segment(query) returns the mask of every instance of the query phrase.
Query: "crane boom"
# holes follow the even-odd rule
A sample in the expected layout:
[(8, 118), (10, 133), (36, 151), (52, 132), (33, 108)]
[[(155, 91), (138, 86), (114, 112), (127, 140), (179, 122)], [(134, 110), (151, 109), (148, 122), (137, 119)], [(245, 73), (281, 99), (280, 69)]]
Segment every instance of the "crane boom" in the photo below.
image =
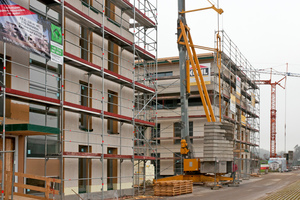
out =
[(269, 74), (278, 75), (285, 76), (296, 77), (300, 77), (300, 74), (299, 73), (285, 72), (280, 72), (273, 69), (258, 69), (257, 73), (258, 72), (262, 74)]

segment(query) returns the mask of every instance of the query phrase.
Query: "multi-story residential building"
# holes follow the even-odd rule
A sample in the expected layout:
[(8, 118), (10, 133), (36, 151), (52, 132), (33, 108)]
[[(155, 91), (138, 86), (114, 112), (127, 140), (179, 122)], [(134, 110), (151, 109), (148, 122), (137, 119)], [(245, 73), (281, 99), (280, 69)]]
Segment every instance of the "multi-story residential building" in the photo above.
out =
[[(156, 92), (156, 81), (146, 75), (155, 74), (156, 66), (156, 32), (157, 18), (156, 1), (120, 0), (13, 0), (18, 4), (44, 18), (53, 24), (62, 28), (63, 44), (63, 63), (59, 64), (8, 43), (0, 42), (2, 89), (1, 104), (2, 124), (4, 128), (5, 147), (2, 151), (5, 158), (5, 170), (58, 179), (62, 182), (50, 187), (59, 191), (56, 195), (69, 199), (73, 199), (78, 194), (84, 198), (93, 199), (99, 199), (109, 196), (117, 195), (134, 194), (134, 184), (135, 176), (134, 165), (136, 161), (153, 160), (148, 150), (151, 146), (144, 142), (143, 147), (134, 147), (135, 143), (140, 142), (144, 130), (155, 126), (154, 119), (155, 110), (149, 110), (147, 105)], [(32, 178), (19, 178), (14, 179), (16, 183), (37, 186), (45, 186), (45, 181), (37, 181)], [(35, 194), (40, 192), (28, 189), (24, 191), (19, 187), (14, 190), (20, 193)], [(146, 63), (151, 62), (151, 67)], [(146, 149), (141, 151), (136, 148)]]
[[(234, 162), (238, 164), (239, 174), (243, 177), (248, 177), (251, 171), (257, 170), (258, 166), (257, 158), (258, 154), (259, 136), (259, 89), (255, 81), (259, 79), (259, 74), (244, 57), (237, 47), (224, 32), (221, 32), (222, 40), (222, 66), (220, 71), (221, 79), (221, 91), (219, 92), (219, 74), (216, 59), (216, 55), (213, 53), (199, 54), (198, 57), (206, 85), (217, 121), (221, 118), (222, 120), (233, 124), (235, 128), (234, 137)], [(153, 131), (153, 139), (157, 144), (158, 161), (157, 170), (158, 176), (163, 177), (182, 173), (182, 158), (180, 154), (181, 129), (180, 84), (185, 84), (180, 82), (179, 69), (179, 57), (170, 57), (166, 58), (159, 58), (157, 75), (158, 79), (157, 127), (157, 131)], [(194, 156), (200, 159), (204, 157), (204, 125), (207, 121), (198, 90), (191, 68), (190, 69), (190, 77), (191, 91), (188, 98), (189, 132), (194, 151)], [(221, 102), (222, 114), (219, 113), (219, 94), (221, 95)]]

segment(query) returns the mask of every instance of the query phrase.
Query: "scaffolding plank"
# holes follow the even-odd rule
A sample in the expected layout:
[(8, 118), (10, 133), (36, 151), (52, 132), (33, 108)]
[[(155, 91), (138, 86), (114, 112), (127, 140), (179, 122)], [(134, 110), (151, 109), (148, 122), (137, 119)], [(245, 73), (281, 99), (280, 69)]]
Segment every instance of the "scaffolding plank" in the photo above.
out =
[(182, 158), (180, 157), (161, 157), (156, 159), (160, 160), (179, 160)]
[(146, 125), (154, 127), (155, 125), (155, 123), (151, 122), (138, 119), (135, 119), (135, 123), (138, 125)]
[[(103, 36), (102, 29), (102, 24), (91, 17), (87, 15), (67, 2), (64, 2), (65, 8), (65, 16), (75, 22), (83, 26), (93, 30), (93, 32), (101, 36)], [(141, 57), (142, 59), (147, 60), (154, 60), (155, 56), (139, 46), (134, 44), (129, 40), (120, 35), (112, 30), (105, 26), (104, 28), (105, 34), (104, 33), (104, 38), (113, 42), (124, 49), (134, 54), (134, 50), (133, 46), (135, 46), (136, 52), (135, 50), (136, 55)], [(50, 7), (54, 10), (59, 13), (61, 13), (61, 8), (60, 4), (55, 4), (57, 5)]]
[[(82, 69), (91, 73), (98, 76), (99, 76), (103, 75), (100, 73), (102, 69), (101, 67), (69, 53), (68, 52), (64, 52), (64, 62), (80, 69)], [(130, 79), (119, 74), (113, 72), (107, 69), (104, 69), (104, 77), (109, 80), (123, 85), (130, 88), (133, 88), (133, 80)], [(142, 92), (147, 93), (154, 93), (155, 91), (153, 88), (149, 87), (137, 82), (135, 82), (135, 89)]]
[[(5, 89), (7, 96), (8, 96), (13, 99), (21, 99), (26, 102), (30, 103), (34, 103), (33, 102), (38, 104), (54, 106), (54, 107), (58, 107), (60, 105), (60, 101), (57, 99), (55, 99), (48, 97), (43, 96), (17, 90), (9, 88), (7, 88)], [(1, 90), (1, 86), (0, 88)]]
[[(163, 117), (156, 117), (159, 119), (179, 119), (182, 117), (180, 116), (169, 116), (165, 117), (161, 116)], [(205, 115), (189, 115), (189, 118), (204, 118), (207, 116)]]
[[(181, 137), (158, 137), (156, 138), (151, 138), (154, 140), (162, 140), (177, 139), (181, 139)], [(204, 136), (190, 136), (191, 139), (195, 139), (204, 138)]]
[[(151, 28), (155, 27), (155, 22), (153, 21), (138, 9), (128, 1), (126, 0), (112, 0), (113, 3), (122, 10), (129, 16), (133, 19), (135, 18), (138, 23), (146, 28)], [(134, 10), (136, 11), (135, 15), (134, 14)]]
[(134, 158), (134, 159), (139, 160), (156, 160), (156, 157), (144, 156), (139, 156), (135, 155)]
[(80, 152), (63, 152), (63, 157), (66, 158), (90, 158), (99, 159), (103, 156), (102, 155), (101, 153), (96, 153)]
[[(101, 153), (97, 153), (81, 152), (63, 152), (64, 159), (65, 158), (87, 158), (98, 159), (102, 158), (102, 154)], [(153, 160), (157, 159), (155, 157), (145, 156), (129, 155), (111, 154), (103, 154), (103, 158), (106, 159), (133, 159), (133, 158), (137, 160)]]

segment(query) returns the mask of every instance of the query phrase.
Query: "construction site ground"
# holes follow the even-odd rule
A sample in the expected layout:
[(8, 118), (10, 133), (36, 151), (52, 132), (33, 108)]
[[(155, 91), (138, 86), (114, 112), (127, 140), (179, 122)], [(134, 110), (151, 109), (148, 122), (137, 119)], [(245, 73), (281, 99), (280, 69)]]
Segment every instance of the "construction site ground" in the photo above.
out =
[(264, 175), (260, 177), (252, 177), (248, 180), (242, 180), (238, 187), (229, 187), (225, 185), (218, 190), (213, 190), (209, 187), (195, 185), (192, 194), (187, 194), (178, 196), (170, 197), (158, 197), (152, 196), (153, 192), (149, 187), (146, 191), (146, 194), (142, 196), (136, 197), (133, 199), (154, 199), (171, 200), (180, 199), (199, 200), (197, 199), (206, 200), (210, 200), (214, 199), (221, 200), (236, 200), (240, 199), (247, 200), (255, 200), (253, 199), (265, 200), (270, 199), (275, 200), (300, 199), (300, 171), (290, 171), (292, 172), (276, 173), (271, 173)]

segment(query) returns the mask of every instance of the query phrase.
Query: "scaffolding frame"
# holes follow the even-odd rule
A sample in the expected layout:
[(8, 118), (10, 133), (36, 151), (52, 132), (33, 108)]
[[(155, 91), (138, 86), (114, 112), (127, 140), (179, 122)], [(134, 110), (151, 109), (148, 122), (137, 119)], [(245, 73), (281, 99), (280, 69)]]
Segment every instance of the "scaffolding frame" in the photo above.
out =
[[(62, 27), (64, 62), (60, 67), (60, 73), (55, 77), (59, 85), (57, 89), (58, 99), (48, 97), (47, 88), (52, 87), (45, 84), (45, 96), (35, 94), (5, 87), (5, 79), (7, 75), (30, 82), (30, 78), (23, 77), (6, 73), (4, 64), (3, 73), (4, 81), (2, 89), (3, 106), (4, 110), (2, 137), (3, 143), (2, 159), (4, 159), (5, 145), (5, 101), (6, 97), (30, 103), (44, 105), (57, 109), (59, 116), (59, 128), (60, 132), (58, 136), (59, 150), (57, 154), (47, 154), (47, 139), (45, 135), (45, 176), (47, 176), (47, 161), (51, 158), (59, 159), (60, 165), (60, 178), (62, 182), (60, 186), (60, 199), (64, 198), (64, 186), (67, 181), (73, 181), (86, 180), (89, 188), (89, 180), (99, 179), (103, 183), (100, 190), (101, 198), (104, 199), (105, 184), (108, 179), (118, 179), (119, 188), (117, 189), (122, 197), (122, 178), (132, 179), (132, 196), (145, 191), (146, 174), (144, 170), (142, 174), (144, 180), (142, 184), (138, 182), (135, 187), (135, 176), (142, 176), (135, 172), (135, 161), (139, 166), (142, 160), (145, 167), (145, 160), (155, 160), (155, 156), (150, 156), (151, 152), (156, 153), (156, 147), (144, 136), (144, 132), (155, 126), (157, 94), (156, 72), (157, 68), (157, 0), (130, 0), (110, 1), (121, 11), (121, 15), (117, 15), (118, 19), (114, 21), (105, 15), (105, 0), (90, 0), (86, 1), (76, 0), (71, 4), (64, 0), (59, 1), (55, 0), (48, 1), (37, 0), (46, 6), (46, 13), (42, 13), (47, 19), (49, 10), (57, 12), (61, 16), (58, 24)], [(102, 39), (102, 45), (98, 45), (87, 39), (88, 49), (83, 49), (79, 44), (80, 51), (86, 51), (89, 57), (97, 56), (100, 60), (101, 66), (94, 63), (89, 59), (85, 60), (69, 52), (70, 47), (65, 44), (74, 45), (66, 35), (71, 34), (81, 40), (86, 39), (71, 32), (66, 26), (66, 18), (70, 19), (78, 25), (89, 29), (90, 33), (99, 35)], [(71, 179), (65, 176), (64, 164), (68, 158), (76, 159), (83, 158), (88, 159), (88, 171), (91, 164), (91, 160), (95, 159), (100, 161), (102, 177), (98, 177)], [(66, 63), (69, 68), (80, 69), (87, 72), (87, 85), (88, 95), (86, 96), (68, 90), (68, 84), (79, 88), (83, 87), (80, 83), (69, 80), (65, 77)], [(80, 131), (68, 129), (65, 124), (66, 112), (88, 115), (87, 131)], [(108, 80), (120, 85), (119, 95), (114, 97), (118, 98), (118, 114), (105, 111), (105, 104), (114, 105), (106, 100), (108, 95), (115, 96), (104, 89)], [(103, 173), (106, 159), (118, 159), (119, 176), (108, 177)], [(119, 124), (119, 135), (111, 135), (105, 132), (105, 119), (117, 120)], [(110, 62), (105, 56), (110, 53), (118, 57), (119, 63), (112, 63), (118, 65), (119, 73), (115, 73), (105, 68), (106, 62)], [(64, 151), (68, 143), (88, 145), (87, 153)], [(102, 120), (102, 131), (98, 133), (90, 131), (90, 122), (93, 116)], [(82, 98), (87, 98), (88, 105), (84, 106), (66, 101), (65, 96), (72, 96)], [(132, 175), (122, 175), (122, 164), (124, 160), (130, 161), (132, 166)], [(116, 55), (105, 47), (105, 41), (111, 41), (118, 45), (120, 54)], [(124, 124), (131, 125), (133, 132), (132, 137), (124, 137), (122, 131)], [(86, 141), (69, 140), (68, 134), (80, 134), (86, 137)], [(91, 80), (94, 76), (102, 78), (99, 82), (103, 85), (101, 90), (95, 86), (91, 86)], [(108, 146), (118, 148), (118, 155), (105, 153), (104, 147)], [(131, 98), (123, 97), (124, 88), (130, 88), (133, 94)], [(91, 145), (97, 145), (102, 149), (102, 153), (91, 153)], [(109, 28), (119, 20), (119, 34)], [(105, 142), (107, 137), (118, 139), (117, 143), (112, 145)], [(94, 135), (102, 137), (101, 142), (91, 141)], [(132, 54), (132, 59), (127, 58), (121, 54), (125, 51)], [(90, 100), (99, 103), (99, 107), (95, 108), (90, 105)], [(4, 63), (6, 62), (6, 43), (4, 43)], [(132, 145), (124, 145), (124, 140), (131, 141)], [(94, 52), (90, 47), (98, 47), (100, 51)], [(30, 65), (24, 66), (20, 63), (15, 63), (30, 70)], [(123, 150), (128, 151), (132, 149), (132, 154), (124, 154)], [(99, 20), (92, 17), (95, 13), (99, 16)], [(90, 189), (87, 189), (87, 197), (91, 196)], [(131, 77), (122, 75), (122, 73), (131, 74)], [(2, 179), (2, 190), (4, 190), (4, 179)], [(78, 3), (82, 3), (82, 8), (78, 7)], [(132, 67), (126, 68), (127, 62)], [(46, 70), (45, 77), (50, 76)], [(127, 39), (129, 32), (131, 40)], [(91, 96), (90, 92), (98, 94)], [(125, 105), (132, 105), (131, 108)], [(133, 114), (128, 116), (128, 112)], [(143, 145), (139, 144), (143, 140)]]
[[(251, 173), (258, 172), (259, 166), (259, 153), (260, 135), (259, 137), (260, 127), (259, 119), (260, 111), (260, 91), (258, 85), (254, 82), (260, 79), (260, 74), (250, 63), (241, 52), (237, 46), (233, 42), (224, 30), (217, 32), (216, 30), (215, 35), (220, 34), (221, 38), (222, 62), (222, 72), (223, 81), (227, 82), (227, 87), (221, 91), (223, 103), (227, 102), (227, 105), (221, 105), (226, 107), (222, 111), (222, 116), (228, 121), (235, 124), (235, 150), (234, 159), (238, 161), (238, 170), (239, 172), (238, 177), (242, 176), (242, 178), (247, 179), (249, 178)], [(228, 96), (233, 93), (237, 97), (235, 89), (236, 89), (237, 75), (243, 84), (240, 89), (240, 99), (237, 100), (236, 106), (239, 112), (234, 119), (226, 114), (226, 110), (229, 113), (230, 96)], [(250, 157), (245, 158), (241, 156), (242, 152), (248, 152)], [(229, 77), (224, 72), (224, 68), (230, 72)], [(241, 118), (243, 113), (246, 119), (243, 123)], [(246, 166), (246, 171), (242, 172), (242, 166)], [(227, 91), (233, 91), (234, 92), (229, 92), (229, 95), (223, 94)], [(248, 162), (250, 167), (248, 169)], [(216, 91), (215, 87), (214, 91)]]

